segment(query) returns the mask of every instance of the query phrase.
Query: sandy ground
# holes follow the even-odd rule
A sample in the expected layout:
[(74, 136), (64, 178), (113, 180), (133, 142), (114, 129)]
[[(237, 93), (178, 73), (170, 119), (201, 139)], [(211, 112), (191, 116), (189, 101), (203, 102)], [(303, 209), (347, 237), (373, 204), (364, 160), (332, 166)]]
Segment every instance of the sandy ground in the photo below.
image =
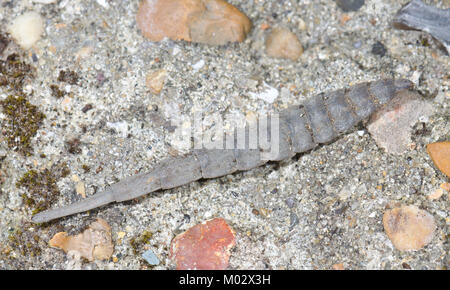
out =
[[(430, 202), (426, 197), (448, 179), (434, 167), (424, 148), (427, 143), (448, 138), (449, 127), (448, 118), (449, 58), (431, 37), (421, 32), (395, 30), (390, 25), (393, 15), (407, 1), (367, 0), (359, 11), (344, 14), (332, 0), (270, 1), (231, 1), (252, 20), (254, 27), (243, 43), (217, 47), (167, 40), (157, 43), (146, 41), (138, 32), (135, 17), (139, 1), (107, 1), (108, 7), (100, 6), (97, 1), (63, 0), (51, 5), (34, 4), (29, 1), (3, 1), (0, 5), (0, 22), (2, 28), (18, 15), (30, 10), (38, 11), (45, 19), (45, 34), (28, 53), (11, 44), (5, 54), (18, 52), (37, 69), (35, 78), (24, 86), (32, 102), (47, 116), (33, 141), (34, 155), (25, 157), (9, 149), (4, 139), (0, 144), (1, 168), (5, 178), (0, 195), (0, 244), (8, 245), (10, 236), (22, 228), (39, 236), (39, 242), (34, 242), (39, 255), (14, 249), (0, 259), (0, 268), (13, 269), (133, 269), (150, 268), (140, 256), (145, 249), (151, 249), (161, 261), (154, 269), (174, 269), (168, 253), (169, 245), (175, 235), (202, 221), (215, 217), (224, 217), (236, 232), (237, 243), (230, 258), (230, 269), (329, 269), (340, 262), (348, 269), (404, 269), (405, 264), (414, 269), (440, 269), (448, 267), (448, 196)], [(72, 176), (77, 175), (90, 195), (125, 177), (149, 170), (172, 151), (169, 120), (177, 114), (187, 116), (194, 111), (209, 115), (217, 113), (225, 119), (250, 112), (274, 111), (299, 102), (320, 92), (341, 88), (363, 81), (376, 80), (383, 77), (407, 78), (415, 82), (417, 90), (433, 105), (435, 112), (425, 123), (428, 133), (412, 135), (416, 146), (402, 155), (392, 155), (379, 148), (364, 126), (334, 142), (282, 163), (271, 163), (251, 171), (194, 183), (176, 189), (156, 192), (134, 201), (111, 205), (56, 221), (44, 227), (28, 227), (31, 211), (23, 203), (21, 196), (26, 190), (16, 188), (16, 181), (30, 169), (50, 168), (52, 164), (67, 162), (72, 173), (56, 182), (61, 193), (54, 207), (80, 200)], [(415, 204), (434, 216), (438, 228), (431, 243), (419, 251), (401, 252), (395, 249), (383, 230), (382, 216), (388, 203)], [(73, 260), (60, 250), (50, 248), (45, 244), (58, 230), (76, 234), (98, 217), (104, 218), (111, 226), (115, 248), (112, 260), (91, 262)], [(297, 62), (268, 58), (264, 52), (264, 41), (267, 31), (260, 28), (262, 23), (290, 28), (298, 37), (306, 50)], [(169, 77), (160, 95), (152, 94), (145, 84), (146, 74), (157, 69), (166, 69)], [(280, 92), (273, 105), (251, 94), (262, 90), (264, 82)], [(60, 70), (73, 70), (80, 76), (79, 86), (56, 81)], [(152, 232), (150, 242), (134, 252), (129, 242), (146, 231)], [(69, 154), (65, 141), (79, 137), (81, 154)], [(51, 95), (50, 84), (56, 84), (71, 94), (59, 100)], [(372, 53), (372, 46), (379, 41), (387, 48), (384, 57)], [(444, 0), (426, 2), (448, 8), (450, 3)], [(92, 104), (93, 110), (81, 111), (88, 104)], [(0, 100), (8, 95), (0, 89)], [(92, 168), (88, 173), (83, 169), (83, 164)]]

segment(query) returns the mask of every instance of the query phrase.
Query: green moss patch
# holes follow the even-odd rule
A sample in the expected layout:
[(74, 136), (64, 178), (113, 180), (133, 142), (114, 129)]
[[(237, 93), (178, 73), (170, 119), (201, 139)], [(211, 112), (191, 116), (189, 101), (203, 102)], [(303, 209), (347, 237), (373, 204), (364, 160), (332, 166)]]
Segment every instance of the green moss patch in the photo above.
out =
[(22, 256), (33, 257), (41, 255), (41, 248), (39, 244), (41, 240), (37, 233), (33, 231), (29, 231), (30, 225), (24, 225), (24, 229), (18, 229), (11, 233), (8, 237), (8, 247), (3, 250), (4, 254), (8, 254), (13, 251)]
[(33, 77), (34, 73), (34, 69), (31, 65), (27, 64), (21, 60), (18, 54), (14, 53), (14, 54), (9, 55), (5, 61), (0, 60), (0, 86), (6, 87), (12, 91), (17, 92), (21, 92), (25, 79)]
[(15, 96), (11, 95), (4, 100), (0, 102), (0, 106), (7, 117), (5, 124), (2, 125), (2, 132), (7, 140), (9, 148), (19, 152), (24, 155), (29, 156), (33, 151), (31, 144), (31, 139), (35, 136), (45, 117), (43, 113), (39, 111), (37, 107), (28, 102), (27, 98), (23, 95)]
[(65, 162), (59, 165), (55, 165), (50, 169), (45, 169), (39, 172), (35, 170), (30, 170), (27, 172), (17, 181), (16, 186), (19, 188), (24, 188), (28, 191), (22, 195), (22, 198), (26, 206), (32, 210), (32, 215), (47, 209), (56, 201), (60, 193), (57, 182), (60, 178), (67, 176), (70, 172)]
[(130, 244), (133, 251), (133, 254), (136, 255), (141, 251), (143, 250), (143, 246), (149, 243), (153, 235), (154, 234), (148, 231), (144, 231), (140, 236), (131, 238), (130, 240)]

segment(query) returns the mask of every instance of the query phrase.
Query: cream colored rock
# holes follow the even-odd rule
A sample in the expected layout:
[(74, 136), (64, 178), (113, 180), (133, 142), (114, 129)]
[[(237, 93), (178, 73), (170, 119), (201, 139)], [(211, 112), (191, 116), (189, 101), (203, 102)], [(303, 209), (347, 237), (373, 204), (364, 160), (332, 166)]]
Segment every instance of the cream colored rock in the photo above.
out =
[(163, 87), (167, 77), (167, 71), (163, 69), (153, 71), (149, 73), (146, 77), (146, 86), (150, 89), (152, 93), (156, 94), (160, 93)]
[(8, 30), (14, 40), (24, 49), (28, 49), (32, 47), (40, 38), (44, 31), (44, 22), (42, 18), (39, 13), (33, 11), (27, 12), (17, 17), (8, 28)]
[(385, 231), (387, 235), (397, 249), (401, 251), (415, 250), (419, 250), (429, 243), (430, 243), (433, 237), (436, 227), (434, 219), (429, 213), (414, 206), (403, 206), (386, 211), (383, 217), (383, 223)]
[(444, 189), (440, 188), (437, 188), (439, 189), (433, 190), (435, 191), (431, 194), (427, 196), (427, 199), (432, 200), (438, 200), (444, 193)]
[(265, 46), (266, 44), (266, 52), (268, 56), (276, 58), (287, 58), (295, 61), (301, 56), (303, 52), (303, 48), (300, 42), (295, 34), (288, 30), (283, 28), (274, 28), (271, 32), (266, 39)]
[(241, 12), (237, 8), (223, 0), (143, 0), (140, 4), (137, 16), (137, 23), (144, 36), (152, 41), (159, 41), (166, 37), (175, 40), (181, 40), (197, 42), (213, 45), (221, 45), (231, 42), (242, 42), (251, 28), (251, 21)]
[(66, 232), (59, 232), (48, 242), (51, 247), (59, 248), (70, 254), (78, 255), (85, 258), (90, 261), (97, 260), (105, 260), (110, 258), (114, 249), (111, 236), (111, 228), (105, 220), (98, 218), (97, 221), (93, 222), (84, 232), (75, 236), (68, 236)]
[(77, 194), (81, 195), (84, 198), (86, 198), (86, 193), (85, 186), (83, 182), (77, 182), (75, 187)]

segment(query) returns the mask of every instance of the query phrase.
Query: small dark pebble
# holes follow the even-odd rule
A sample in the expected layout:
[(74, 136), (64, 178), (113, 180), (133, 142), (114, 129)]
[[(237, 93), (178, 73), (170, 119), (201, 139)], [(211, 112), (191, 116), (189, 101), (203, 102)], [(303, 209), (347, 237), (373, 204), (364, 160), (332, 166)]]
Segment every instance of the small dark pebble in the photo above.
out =
[(337, 6), (341, 8), (344, 12), (355, 11), (359, 10), (364, 4), (365, 1), (363, 0), (336, 0), (336, 2)]
[(231, 195), (232, 193), (233, 197), (235, 197), (235, 198), (239, 196), (239, 194), (237, 192), (233, 191), (231, 191)]
[(383, 57), (386, 53), (387, 51), (385, 47), (381, 42), (378, 41), (374, 44), (373, 44), (371, 52), (375, 55), (380, 55), (378, 56)]
[(402, 267), (405, 269), (411, 270), (411, 266), (410, 265), (406, 263), (402, 263)]
[(88, 104), (86, 105), (82, 108), (82, 112), (85, 113), (92, 109), (93, 109), (93, 105), (92, 104)]
[(33, 62), (37, 62), (38, 60), (38, 58), (36, 54), (34, 53), (32, 53), (32, 58)]

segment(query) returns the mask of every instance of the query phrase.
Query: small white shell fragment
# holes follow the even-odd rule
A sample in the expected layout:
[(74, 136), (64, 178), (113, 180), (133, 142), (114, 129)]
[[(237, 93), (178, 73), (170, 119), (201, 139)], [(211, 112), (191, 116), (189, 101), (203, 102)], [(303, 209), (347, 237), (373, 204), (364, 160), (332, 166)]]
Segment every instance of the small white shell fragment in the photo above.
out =
[(104, 8), (109, 8), (109, 5), (107, 1), (105, 0), (96, 0), (96, 2)]
[(251, 97), (261, 99), (269, 103), (273, 103), (277, 97), (278, 97), (279, 93), (277, 89), (268, 85), (267, 83), (263, 82), (264, 91), (257, 93), (251, 92), (249, 93)]
[(203, 59), (199, 61), (192, 65), (192, 68), (195, 70), (193, 71), (197, 71), (199, 70), (205, 65), (205, 61)]

